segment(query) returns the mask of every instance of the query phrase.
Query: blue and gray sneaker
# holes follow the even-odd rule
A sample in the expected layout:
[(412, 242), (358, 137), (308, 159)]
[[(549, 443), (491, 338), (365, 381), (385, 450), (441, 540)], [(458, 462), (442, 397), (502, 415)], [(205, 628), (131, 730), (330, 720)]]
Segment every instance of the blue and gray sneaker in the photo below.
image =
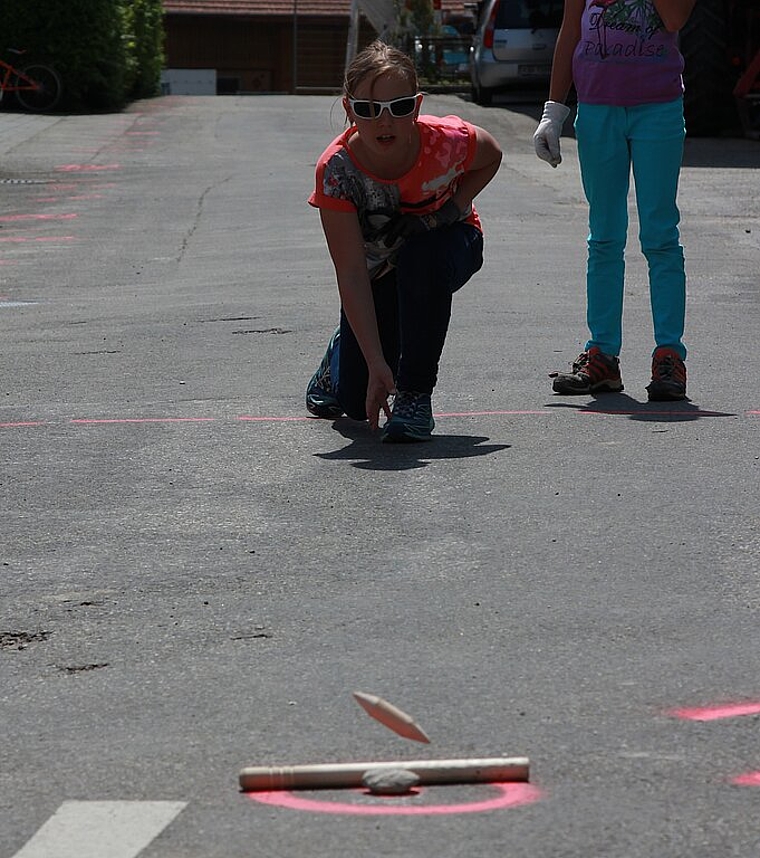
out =
[(331, 337), (325, 354), (317, 370), (309, 382), (306, 392), (306, 409), (315, 417), (327, 419), (336, 419), (344, 414), (337, 397), (337, 376), (340, 335), (339, 327)]
[(383, 428), (382, 441), (389, 443), (400, 443), (424, 441), (431, 440), (432, 432), (435, 424), (432, 413), (431, 395), (407, 391), (398, 391), (395, 398), (391, 417)]

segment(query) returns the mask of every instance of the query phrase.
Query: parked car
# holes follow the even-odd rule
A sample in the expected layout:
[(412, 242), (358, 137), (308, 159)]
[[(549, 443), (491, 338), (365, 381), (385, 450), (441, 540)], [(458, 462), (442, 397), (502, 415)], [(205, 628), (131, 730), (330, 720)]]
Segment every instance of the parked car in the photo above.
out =
[(482, 105), (490, 105), (494, 91), (529, 85), (545, 84), (549, 80), (554, 49), (563, 13), (563, 0), (484, 0), (480, 9), (476, 30), (470, 50), (470, 74), (473, 101)]

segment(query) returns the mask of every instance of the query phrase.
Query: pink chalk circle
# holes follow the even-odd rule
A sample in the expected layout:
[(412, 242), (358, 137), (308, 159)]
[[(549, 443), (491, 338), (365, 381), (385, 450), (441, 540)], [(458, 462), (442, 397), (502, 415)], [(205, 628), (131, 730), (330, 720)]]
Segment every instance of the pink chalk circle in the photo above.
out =
[[(262, 804), (294, 810), (318, 813), (372, 816), (453, 815), (467, 813), (483, 813), (533, 803), (542, 798), (542, 792), (532, 784), (508, 782), (494, 782), (486, 785), (495, 789), (499, 794), (488, 799), (456, 804), (419, 805), (357, 804), (311, 799), (289, 791), (248, 792), (250, 799)], [(364, 790), (356, 790), (362, 794), (366, 794)], [(418, 788), (417, 792), (423, 792), (422, 788)], [(378, 799), (385, 802), (389, 799)]]

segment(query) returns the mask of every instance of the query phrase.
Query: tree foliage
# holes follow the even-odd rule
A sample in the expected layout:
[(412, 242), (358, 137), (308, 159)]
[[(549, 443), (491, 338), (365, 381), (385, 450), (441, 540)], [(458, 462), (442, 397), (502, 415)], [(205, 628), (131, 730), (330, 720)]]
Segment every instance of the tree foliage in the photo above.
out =
[(144, 98), (154, 96), (159, 92), (161, 71), (164, 65), (163, 43), (164, 39), (162, 1), (158, 0), (133, 0), (124, 4), (124, 26), (128, 57), (127, 95), (133, 98)]
[(0, 48), (24, 49), (28, 58), (54, 66), (63, 81), (64, 100), (59, 109), (74, 111), (107, 111), (120, 109), (133, 98), (149, 97), (159, 92), (162, 61), (163, 24), (161, 0), (25, 0), (3, 0), (3, 22), (4, 42)]

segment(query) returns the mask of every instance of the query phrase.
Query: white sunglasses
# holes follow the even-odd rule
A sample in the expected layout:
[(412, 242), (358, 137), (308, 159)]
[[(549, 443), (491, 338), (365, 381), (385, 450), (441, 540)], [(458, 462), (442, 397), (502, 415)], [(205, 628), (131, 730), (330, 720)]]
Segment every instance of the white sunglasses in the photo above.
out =
[(348, 97), (348, 102), (355, 115), (362, 119), (378, 119), (384, 109), (387, 109), (391, 116), (395, 118), (402, 118), (411, 115), (414, 111), (421, 93), (410, 96), (405, 96), (386, 101), (357, 99)]

